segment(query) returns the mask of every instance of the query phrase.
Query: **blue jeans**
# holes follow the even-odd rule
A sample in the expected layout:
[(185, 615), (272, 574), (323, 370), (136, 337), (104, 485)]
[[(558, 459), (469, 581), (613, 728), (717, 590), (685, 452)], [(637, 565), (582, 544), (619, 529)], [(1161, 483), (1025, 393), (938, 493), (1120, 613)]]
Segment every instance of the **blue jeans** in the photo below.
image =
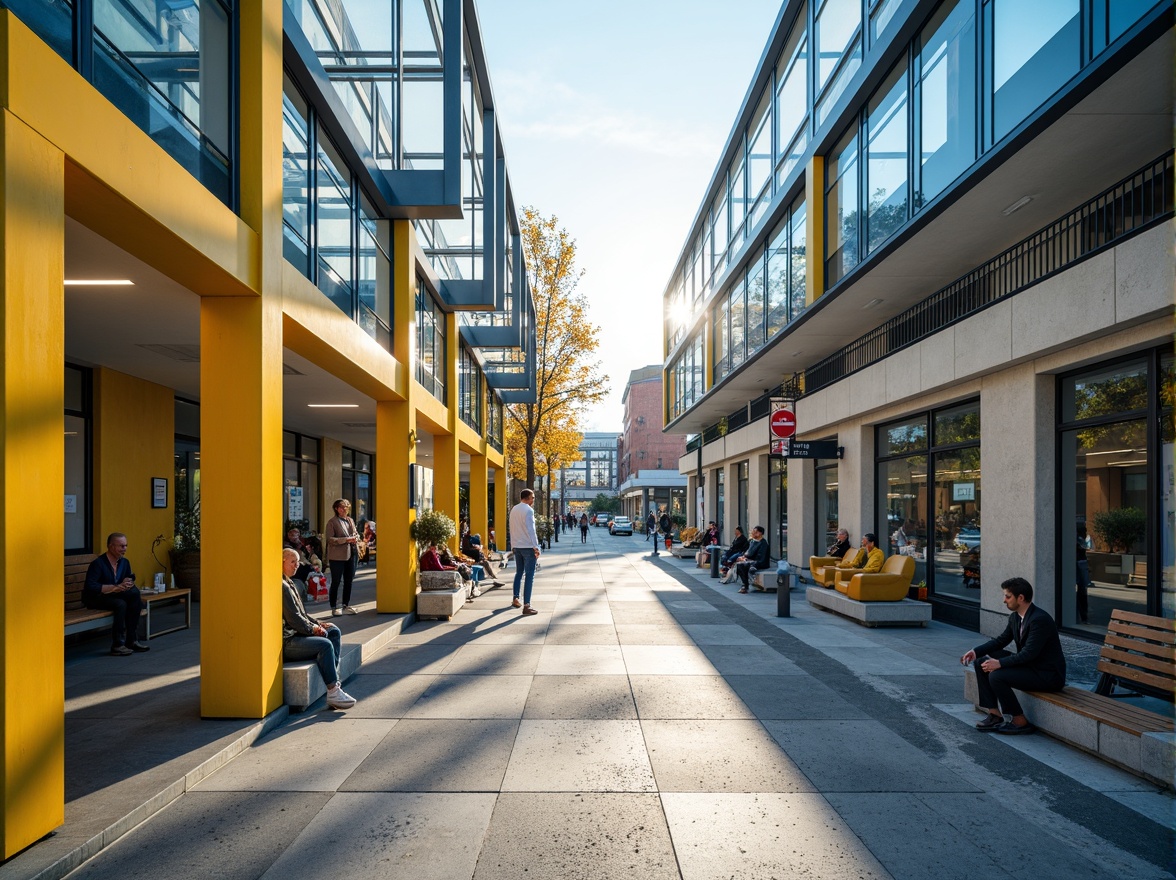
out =
[(331, 626), (326, 628), (327, 636), (308, 636), (294, 635), (283, 644), (283, 659), (291, 661), (315, 659), (320, 673), (326, 686), (331, 689), (339, 680), (339, 659), (341, 647), (341, 631), (336, 627)]
[(513, 583), (513, 598), (520, 598), (520, 581), (524, 582), (522, 597), (524, 604), (530, 605), (531, 600), (535, 569), (537, 559), (534, 548), (514, 548), (516, 571)]

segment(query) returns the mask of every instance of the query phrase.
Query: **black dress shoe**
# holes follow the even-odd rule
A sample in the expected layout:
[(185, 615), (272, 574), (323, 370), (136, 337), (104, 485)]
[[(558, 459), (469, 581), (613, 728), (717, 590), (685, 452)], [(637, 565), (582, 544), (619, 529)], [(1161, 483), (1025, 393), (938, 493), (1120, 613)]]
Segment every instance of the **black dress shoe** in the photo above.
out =
[(1030, 723), (1023, 725), (1017, 725), (1012, 722), (1006, 722), (999, 727), (993, 732), (1003, 735), (1024, 735), (1036, 733), (1036, 727)]
[(149, 646), (137, 642), (133, 642), (126, 646), (134, 652), (139, 653), (146, 652), (150, 650)]
[(1004, 715), (998, 715), (988, 714), (985, 719), (975, 724), (976, 729), (983, 732), (991, 732), (995, 731), (1005, 723)]

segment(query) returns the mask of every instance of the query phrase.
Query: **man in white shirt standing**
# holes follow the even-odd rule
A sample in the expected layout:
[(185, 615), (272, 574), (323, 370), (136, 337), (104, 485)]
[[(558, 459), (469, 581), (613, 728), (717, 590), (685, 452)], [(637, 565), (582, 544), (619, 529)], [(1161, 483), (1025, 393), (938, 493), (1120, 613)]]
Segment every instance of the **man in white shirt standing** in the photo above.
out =
[[(513, 584), (513, 594), (512, 607), (521, 607), (523, 615), (533, 615), (538, 612), (530, 605), (536, 564), (541, 551), (535, 525), (535, 517), (533, 508), (535, 497), (532, 489), (524, 489), (520, 495), (520, 502), (513, 507), (509, 515), (509, 532), (511, 545), (515, 558), (515, 574)], [(522, 598), (520, 601), (520, 585), (522, 585)]]

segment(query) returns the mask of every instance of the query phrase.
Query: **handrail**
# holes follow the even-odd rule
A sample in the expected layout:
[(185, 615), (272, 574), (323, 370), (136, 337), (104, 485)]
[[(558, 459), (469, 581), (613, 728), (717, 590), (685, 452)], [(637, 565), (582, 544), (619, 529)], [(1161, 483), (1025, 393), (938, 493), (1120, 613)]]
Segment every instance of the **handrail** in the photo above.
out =
[(806, 370), (806, 394), (820, 390), (978, 312), (1173, 216), (1173, 154), (1169, 152), (1112, 186), (1063, 217), (1040, 230)]

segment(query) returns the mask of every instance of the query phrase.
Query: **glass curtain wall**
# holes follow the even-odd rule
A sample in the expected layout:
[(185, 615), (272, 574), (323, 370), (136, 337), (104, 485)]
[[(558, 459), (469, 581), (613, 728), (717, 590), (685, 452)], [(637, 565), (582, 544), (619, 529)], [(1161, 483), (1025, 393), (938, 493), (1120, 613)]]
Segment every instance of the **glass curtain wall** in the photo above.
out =
[(838, 464), (819, 465), (816, 469), (815, 527), (814, 532), (815, 538), (814, 555), (823, 555), (831, 545), (836, 542), (836, 536), (839, 526), (839, 497)]
[(920, 34), (915, 47), (915, 80), (920, 112), (916, 128), (919, 181), (913, 207), (918, 209), (937, 195), (969, 167), (976, 158), (976, 83), (975, 8), (973, 0), (959, 0), (940, 5)]
[(64, 372), (65, 385), (64, 428), (65, 455), (64, 462), (65, 501), (64, 508), (64, 551), (66, 555), (88, 553), (92, 547), (91, 533), (92, 437), (91, 433), (92, 419), (91, 375), (88, 369), (66, 364)]
[(342, 451), (342, 496), (351, 502), (353, 517), (362, 536), (365, 521), (373, 518), (375, 514), (372, 498), (373, 486), (373, 455), (345, 447)]
[(862, 59), (861, 28), (861, 0), (817, 0), (813, 26), (813, 41), (816, 60), (816, 120), (818, 126), (824, 122), (860, 67)]
[[(1059, 424), (1061, 467), (1059, 538), (1059, 618), (1063, 625), (1102, 636), (1113, 609), (1176, 617), (1173, 577), (1176, 554), (1173, 543), (1174, 510), (1173, 497), (1173, 404), (1176, 397), (1171, 350), (1161, 350), (1069, 375), (1060, 379)], [(1077, 561), (1086, 558), (1085, 573)]]
[(287, 523), (297, 524), (305, 533), (313, 533), (323, 525), (319, 520), (319, 497), (318, 492), (319, 478), (320, 444), (318, 439), (288, 431), (283, 433), (283, 508), (286, 512)]
[(482, 411), (481, 407), (483, 396), (482, 390), (483, 378), (482, 372), (472, 351), (462, 344), (460, 348), (460, 357), (458, 367), (459, 391), (459, 416), (463, 422), (478, 432), (482, 431)]
[(224, 203), (234, 208), (236, 197), (233, 176), (236, 60), (233, 56), (235, 20), (233, 0), (73, 0), (0, 0), (71, 65), (83, 73), (106, 98)]
[(926, 582), (932, 596), (965, 603), (978, 603), (981, 572), (981, 527), (980, 420), (979, 403), (975, 401), (915, 416), (877, 428), (877, 477), (876, 518), (880, 544), (888, 555), (898, 554), (913, 557), (916, 567), (913, 583)]
[(416, 285), (416, 326), (414, 359), (416, 380), (433, 396), (443, 403), (447, 403), (445, 379), (447, 359), (446, 350), (446, 316), (435, 301), (422, 280), (418, 275)]

